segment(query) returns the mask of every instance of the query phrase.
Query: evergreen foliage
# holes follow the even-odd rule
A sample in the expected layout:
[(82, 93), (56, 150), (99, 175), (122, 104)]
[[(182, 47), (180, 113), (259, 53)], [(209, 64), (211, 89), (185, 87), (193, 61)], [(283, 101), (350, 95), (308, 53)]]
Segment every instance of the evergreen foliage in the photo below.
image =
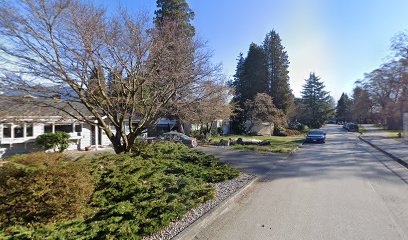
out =
[(267, 80), (268, 74), (265, 62), (266, 62), (264, 53), (262, 48), (254, 43), (252, 43), (249, 48), (248, 54), (243, 64), (243, 75), (240, 80), (241, 80), (242, 95), (242, 99), (249, 100), (253, 100), (258, 93), (267, 93), (268, 89), (268, 85)]
[(350, 121), (351, 119), (351, 110), (352, 102), (348, 95), (344, 93), (343, 92), (340, 98), (337, 103), (336, 110), (336, 117), (337, 121), (341, 121), (343, 122)]
[(8, 159), (0, 174), (0, 239), (141, 239), (164, 228), (173, 221), (182, 217), (189, 210), (215, 196), (214, 183), (238, 177), (239, 171), (213, 157), (191, 149), (181, 144), (171, 143), (159, 143), (146, 146), (133, 147), (134, 154), (102, 154), (80, 158), (74, 161), (56, 153), (21, 155)]
[(280, 109), (286, 114), (290, 111), (289, 110), (293, 104), (293, 95), (290, 87), (289, 80), (289, 62), (287, 53), (281, 42), (280, 35), (273, 30), (267, 34), (263, 43), (263, 47), (268, 71), (268, 79), (269, 93), (273, 100), (276, 107)]
[(8, 159), (1, 168), (0, 175), (0, 229), (15, 225), (27, 225), (36, 227), (64, 220), (64, 221), (83, 216), (86, 214), (86, 204), (90, 201), (94, 188), (92, 179), (89, 173), (85, 171), (87, 165), (83, 162), (75, 162), (60, 153), (34, 153), (25, 155), (17, 155)]
[(248, 120), (248, 116), (249, 109), (245, 108), (244, 103), (249, 100), (251, 102), (258, 93), (266, 93), (272, 98), (275, 106), (285, 114), (285, 118), (287, 119), (294, 106), (293, 95), (290, 88), (288, 70), (289, 62), (287, 53), (281, 42), (280, 36), (273, 30), (266, 35), (263, 45), (259, 46), (254, 43), (250, 45), (247, 57), (243, 57), (242, 52), (239, 56), (235, 75), (234, 76), (233, 86), (235, 89), (235, 95), (233, 101), (235, 104), (235, 115), (232, 122), (233, 131), (237, 133), (244, 133), (244, 121)]
[(185, 0), (157, 0), (156, 3), (158, 10), (154, 11), (156, 16), (154, 20), (156, 26), (160, 29), (165, 22), (177, 22), (182, 23), (181, 25), (183, 29), (182, 30), (186, 32), (191, 37), (195, 35), (195, 29), (191, 22), (194, 18), (195, 14), (194, 13)]
[(324, 123), (328, 119), (332, 113), (332, 109), (331, 104), (332, 99), (328, 92), (324, 90), (325, 87), (323, 82), (314, 73), (310, 73), (309, 79), (306, 79), (306, 83), (303, 87), (301, 105), (302, 103), (302, 112), (300, 118), (300, 122), (305, 124), (312, 128), (320, 128)]
[(234, 80), (230, 84), (235, 90), (233, 99), (232, 101), (234, 105), (233, 115), (231, 119), (231, 123), (232, 131), (238, 133), (245, 133), (245, 126), (244, 124), (246, 120), (245, 112), (244, 108), (244, 104), (246, 100), (244, 96), (246, 90), (245, 87), (245, 83), (243, 82), (244, 76), (244, 64), (245, 60), (242, 53), (240, 53), (237, 60), (236, 72), (234, 76)]
[(241, 53), (239, 57), (235, 77), (233, 84), (235, 88), (235, 96), (233, 100), (236, 105), (235, 114), (233, 121), (233, 130), (241, 133), (245, 131), (244, 123), (248, 118), (248, 110), (245, 105), (245, 102), (249, 100), (253, 100), (258, 93), (268, 93), (267, 76), (267, 72), (264, 53), (262, 48), (254, 43), (252, 43), (249, 48), (247, 57), (244, 59)]
[(69, 140), (70, 136), (68, 133), (62, 132), (56, 132), (54, 133), (46, 133), (41, 135), (36, 138), (36, 144), (42, 147), (46, 150), (48, 150), (52, 149), (55, 151), (58, 149), (59, 152), (63, 152), (65, 150), (69, 147)]

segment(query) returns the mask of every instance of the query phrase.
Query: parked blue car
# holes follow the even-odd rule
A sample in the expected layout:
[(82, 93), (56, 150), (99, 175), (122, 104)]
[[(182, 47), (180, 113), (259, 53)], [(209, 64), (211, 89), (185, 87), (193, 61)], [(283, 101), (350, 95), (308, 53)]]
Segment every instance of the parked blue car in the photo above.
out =
[(326, 135), (326, 133), (322, 130), (311, 130), (306, 136), (305, 142), (308, 143), (325, 143)]

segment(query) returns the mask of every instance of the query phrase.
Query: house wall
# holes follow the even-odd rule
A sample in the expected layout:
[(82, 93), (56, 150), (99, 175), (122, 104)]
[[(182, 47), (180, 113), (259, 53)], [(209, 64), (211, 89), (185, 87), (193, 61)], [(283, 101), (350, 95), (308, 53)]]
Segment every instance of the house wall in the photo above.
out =
[(110, 140), (107, 136), (105, 132), (106, 131), (101, 130), (99, 131), (102, 131), (102, 140), (101, 138), (102, 142), (99, 144), (103, 146), (108, 146), (112, 145), (112, 144)]
[[(15, 154), (19, 154), (32, 152), (40, 149), (34, 144), (36, 138), (44, 133), (44, 126), (51, 123), (33, 123), (33, 137), (13, 138), (3, 138), (3, 124), (0, 124), (0, 157), (3, 157)], [(83, 123), (81, 132), (76, 132), (74, 127), (74, 132), (69, 133), (70, 137), (70, 144), (67, 150), (85, 150), (85, 148), (91, 146), (92, 133), (91, 129), (93, 126)], [(102, 130), (102, 141), (98, 145), (108, 146), (111, 144), (105, 133)], [(70, 123), (65, 124), (73, 124), (74, 122)]]
[[(33, 123), (33, 137), (17, 138), (3, 138), (3, 124), (9, 124), (7, 123), (0, 124), (0, 158), (6, 156), (15, 154), (28, 153), (36, 150), (40, 150), (34, 143), (36, 138), (40, 135), (44, 134), (44, 126), (47, 124), (52, 124), (61, 123), (51, 118), (45, 117), (41, 119), (42, 123)], [(71, 144), (69, 145), (68, 150), (84, 150), (92, 145), (92, 135), (96, 132), (91, 130), (96, 127), (86, 123), (79, 123), (73, 119), (71, 123), (70, 120), (64, 120), (64, 124), (78, 124), (82, 124), (82, 132), (75, 132), (75, 127), (73, 126), (73, 132), (67, 133), (71, 136), (70, 139)], [(98, 146), (112, 146), (111, 142), (103, 130), (98, 129), (101, 135), (101, 141), (98, 140)], [(24, 121), (29, 122), (36, 121), (32, 118), (25, 118), (19, 121)], [(127, 129), (126, 134), (129, 134), (129, 129)], [(55, 126), (53, 126), (53, 131), (55, 131)], [(112, 131), (115, 133), (115, 130)]]
[[(215, 120), (213, 124), (213, 128), (221, 128), (222, 130), (222, 134), (225, 135), (230, 134), (230, 121), (228, 120)], [(201, 129), (203, 127), (199, 124), (191, 124), (189, 130), (192, 131), (196, 131)]]
[(82, 134), (81, 132), (82, 137), (79, 144), (79, 148), (82, 150), (83, 150), (87, 147), (91, 146), (91, 128), (92, 126), (86, 123), (83, 123), (82, 130)]
[(265, 136), (269, 136), (273, 135), (273, 132), (274, 126), (272, 123), (256, 121), (254, 122), (247, 121), (245, 124), (246, 128), (250, 130), (249, 131), (251, 134)]

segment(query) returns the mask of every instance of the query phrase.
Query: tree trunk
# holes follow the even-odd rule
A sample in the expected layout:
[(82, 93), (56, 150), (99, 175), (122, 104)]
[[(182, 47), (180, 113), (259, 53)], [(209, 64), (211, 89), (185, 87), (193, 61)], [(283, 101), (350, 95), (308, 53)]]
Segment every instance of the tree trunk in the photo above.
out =
[(176, 119), (177, 121), (177, 125), (178, 131), (184, 134), (185, 132), (182, 119), (180, 118), (182, 117), (177, 116)]

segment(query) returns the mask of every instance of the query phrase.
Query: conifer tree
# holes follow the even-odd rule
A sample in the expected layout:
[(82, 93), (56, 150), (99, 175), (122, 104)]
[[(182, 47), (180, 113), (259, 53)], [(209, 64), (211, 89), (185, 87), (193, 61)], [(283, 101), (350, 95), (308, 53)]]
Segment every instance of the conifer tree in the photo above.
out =
[(232, 100), (234, 107), (233, 111), (233, 115), (231, 119), (231, 127), (233, 132), (238, 133), (244, 133), (245, 129), (244, 123), (246, 118), (244, 109), (244, 105), (245, 99), (244, 101), (243, 95), (245, 91), (245, 84), (243, 83), (244, 67), (244, 62), (245, 60), (242, 53), (240, 53), (237, 59), (236, 74), (235, 72), (234, 78), (230, 86), (234, 88), (234, 96)]
[(248, 117), (248, 110), (245, 106), (245, 102), (248, 100), (253, 100), (258, 93), (267, 93), (268, 89), (267, 82), (267, 71), (265, 63), (265, 58), (262, 47), (252, 43), (250, 46), (247, 57), (244, 60), (242, 53), (239, 56), (236, 71), (234, 78), (233, 86), (235, 89), (235, 95), (233, 100), (235, 107), (232, 127), (234, 132), (241, 133), (245, 130), (244, 124)]
[(173, 22), (178, 21), (176, 22), (182, 23), (181, 26), (183, 31), (187, 32), (190, 37), (195, 36), (195, 28), (191, 23), (194, 19), (195, 14), (190, 8), (188, 4), (185, 0), (157, 0), (156, 3), (158, 10), (154, 11), (156, 16), (154, 20), (155, 24), (159, 29), (166, 22)]
[(283, 46), (279, 34), (273, 30), (267, 34), (263, 43), (263, 46), (265, 57), (268, 73), (268, 83), (269, 93), (273, 100), (276, 107), (284, 111), (286, 115), (289, 111), (289, 110), (293, 104), (293, 95), (290, 87), (289, 80), (289, 73), (288, 69), (289, 65), (288, 55)]
[(300, 121), (305, 124), (312, 128), (320, 128), (323, 124), (329, 117), (332, 112), (331, 105), (331, 97), (328, 92), (324, 90), (325, 87), (323, 82), (314, 73), (310, 73), (309, 79), (306, 79), (306, 83), (303, 87), (302, 96), (302, 105), (303, 107)]
[[(169, 40), (167, 44), (167, 50), (177, 55), (179, 49), (183, 49), (186, 46), (179, 46), (172, 43), (173, 39), (182, 38), (187, 39), (186, 43), (192, 47), (195, 43), (193, 38), (195, 34), (195, 29), (191, 22), (194, 18), (194, 13), (185, 0), (157, 0), (156, 4), (159, 9), (155, 11), (155, 15), (154, 23), (159, 32), (166, 28), (176, 28), (173, 36), (169, 36)], [(186, 86), (186, 96), (173, 96), (171, 102), (167, 108), (163, 109), (162, 114), (170, 118), (175, 118), (177, 121), (177, 127), (180, 132), (184, 132), (183, 124), (186, 120), (185, 112), (185, 106), (179, 102), (187, 102), (184, 100), (193, 94), (190, 86)], [(168, 59), (169, 67), (171, 69), (178, 69), (180, 65), (185, 64), (189, 65), (190, 69), (185, 72), (175, 76), (176, 81), (180, 78), (189, 78), (189, 73), (194, 71), (194, 52), (192, 51), (186, 55), (184, 59)]]
[(258, 93), (267, 93), (268, 89), (267, 80), (268, 74), (265, 62), (265, 56), (262, 48), (254, 43), (252, 43), (249, 49), (248, 54), (243, 64), (243, 75), (241, 80), (243, 85), (242, 97), (245, 101), (249, 99), (253, 100)]
[(351, 106), (352, 102), (348, 96), (347, 94), (343, 93), (342, 94), (340, 98), (337, 103), (336, 112), (336, 117), (337, 121), (341, 121), (343, 122), (350, 121), (351, 115)]

